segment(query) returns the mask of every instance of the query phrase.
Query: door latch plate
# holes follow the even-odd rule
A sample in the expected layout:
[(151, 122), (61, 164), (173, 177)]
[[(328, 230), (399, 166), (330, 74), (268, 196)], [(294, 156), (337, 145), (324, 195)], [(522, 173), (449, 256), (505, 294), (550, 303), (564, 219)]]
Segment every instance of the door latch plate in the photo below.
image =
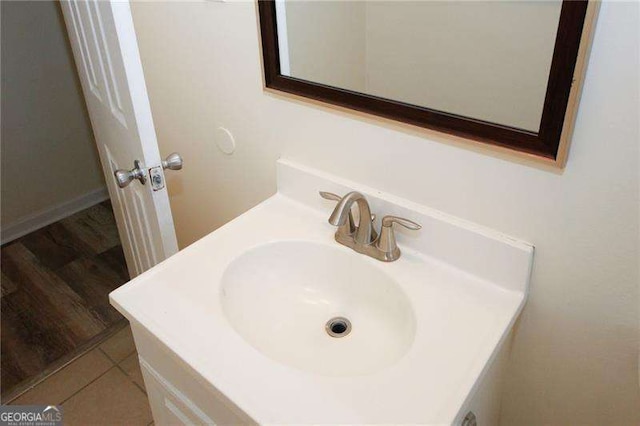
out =
[(164, 178), (161, 165), (156, 167), (149, 168), (149, 175), (151, 184), (153, 191), (157, 191), (163, 189), (165, 186), (164, 182)]

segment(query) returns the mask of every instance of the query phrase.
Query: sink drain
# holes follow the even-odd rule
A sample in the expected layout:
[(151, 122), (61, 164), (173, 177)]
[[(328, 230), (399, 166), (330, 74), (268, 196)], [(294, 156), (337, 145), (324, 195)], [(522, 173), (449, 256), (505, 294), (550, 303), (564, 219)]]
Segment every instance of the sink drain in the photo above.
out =
[(351, 323), (347, 318), (341, 317), (335, 317), (326, 322), (325, 330), (331, 337), (338, 338), (343, 337), (349, 334), (352, 328)]

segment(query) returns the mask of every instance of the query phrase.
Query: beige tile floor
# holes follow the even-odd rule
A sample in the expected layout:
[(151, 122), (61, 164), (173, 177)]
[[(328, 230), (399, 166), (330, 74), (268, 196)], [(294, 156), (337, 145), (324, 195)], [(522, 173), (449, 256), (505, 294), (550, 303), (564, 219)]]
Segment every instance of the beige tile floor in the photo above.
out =
[(153, 424), (149, 406), (130, 328), (127, 326), (94, 349), (85, 354), (11, 402), (16, 405), (44, 404), (49, 405), (63, 405), (64, 425), (137, 425), (144, 426)]

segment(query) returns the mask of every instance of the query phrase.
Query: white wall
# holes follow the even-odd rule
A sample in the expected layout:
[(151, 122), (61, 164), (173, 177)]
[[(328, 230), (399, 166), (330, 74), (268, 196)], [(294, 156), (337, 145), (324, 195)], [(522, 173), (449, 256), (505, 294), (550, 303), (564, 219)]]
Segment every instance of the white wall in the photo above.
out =
[(1, 218), (3, 228), (15, 224), (30, 215), (48, 210), (104, 187), (104, 183), (91, 128), (63, 22), (55, 1), (17, 2), (1, 1), (2, 52), (2, 104), (1, 167), (2, 171)]
[[(184, 246), (205, 235), (275, 192), (275, 160), (281, 156), (391, 192), (534, 243), (537, 248), (529, 301), (517, 326), (503, 408), (503, 425), (640, 425), (640, 390), (638, 386), (638, 333), (639, 137), (638, 50), (639, 4), (611, 2), (602, 5), (568, 164), (563, 173), (555, 173), (421, 137), (389, 126), (264, 94), (255, 4), (202, 2), (184, 3), (136, 3), (132, 8), (162, 153), (179, 150), (185, 158), (185, 169), (167, 177), (179, 241)], [(215, 146), (214, 131), (220, 124), (230, 128), (238, 144), (235, 155), (225, 156)]]
[(366, 20), (365, 22), (367, 4), (363, 2), (341, 1), (323, 1), (319, 2), (297, 1), (287, 1), (286, 6), (286, 16), (291, 76), (332, 86), (358, 91), (365, 91)]

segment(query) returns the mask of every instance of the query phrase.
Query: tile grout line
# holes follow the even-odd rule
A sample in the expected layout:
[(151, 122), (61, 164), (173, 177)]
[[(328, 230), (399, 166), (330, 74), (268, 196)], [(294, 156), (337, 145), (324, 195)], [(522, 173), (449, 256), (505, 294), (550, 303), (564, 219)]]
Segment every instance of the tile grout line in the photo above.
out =
[(132, 378), (120, 365), (121, 364), (117, 364), (116, 366), (127, 378), (130, 382), (140, 390), (142, 391), (145, 396), (147, 396), (146, 390), (145, 390), (135, 382)]
[(68, 401), (82, 391), (87, 387), (115, 368), (119, 365), (99, 346), (97, 346), (96, 349), (103, 354), (112, 365), (104, 372), (92, 380), (69, 396), (58, 404), (56, 405), (62, 405)]
[(117, 365), (113, 365), (104, 372), (92, 380), (84, 386), (62, 401), (58, 404), (56, 405), (62, 405), (78, 394), (90, 385), (105, 375), (116, 367), (117, 367)]
[[(119, 364), (114, 361), (105, 351), (98, 347), (97, 349), (104, 354), (107, 359), (113, 364), (107, 370), (89, 382), (81, 388), (65, 399), (56, 405), (62, 405), (82, 391), (87, 387), (115, 368), (116, 368), (126, 376), (128, 380), (144, 393), (146, 397), (146, 392), (139, 387), (131, 378), (129, 374), (128, 374), (121, 368)], [(128, 358), (131, 354), (127, 355)]]
[[(114, 361), (103, 349), (99, 347), (98, 349), (125, 375), (129, 381), (133, 384), (144, 393), (145, 396), (147, 396), (146, 389), (144, 389), (133, 380), (131, 376), (122, 368), (120, 364), (125, 360), (131, 356), (131, 355), (136, 354), (136, 350), (135, 350), (129, 354), (126, 355), (123, 360), (122, 359), (119, 363)], [(138, 357), (136, 355), (136, 361)]]
[[(115, 365), (119, 364), (113, 360), (107, 353), (107, 352), (103, 350), (101, 346), (98, 346), (97, 349), (110, 361)], [(128, 354), (127, 356), (129, 356)], [(114, 335), (115, 337), (115, 334)]]

